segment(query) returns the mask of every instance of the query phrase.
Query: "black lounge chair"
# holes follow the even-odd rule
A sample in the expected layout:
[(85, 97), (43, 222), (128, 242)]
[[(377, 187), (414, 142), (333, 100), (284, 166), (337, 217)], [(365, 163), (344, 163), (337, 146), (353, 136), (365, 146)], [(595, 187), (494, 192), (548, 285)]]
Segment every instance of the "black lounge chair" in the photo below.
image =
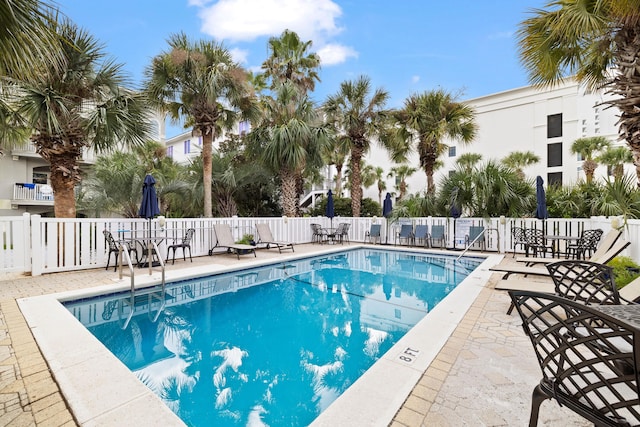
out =
[(638, 318), (638, 306), (589, 306), (559, 296), (534, 292), (510, 291), (510, 296), (522, 320), (525, 334), (530, 338), (539, 365), (542, 371), (542, 379), (533, 392), (529, 426), (533, 427), (537, 425), (540, 406), (544, 400), (552, 399), (598, 426), (628, 426), (640, 424), (640, 395), (638, 387), (638, 374), (640, 370), (640, 332), (637, 321), (633, 321), (633, 314), (625, 316), (625, 312), (632, 310)]

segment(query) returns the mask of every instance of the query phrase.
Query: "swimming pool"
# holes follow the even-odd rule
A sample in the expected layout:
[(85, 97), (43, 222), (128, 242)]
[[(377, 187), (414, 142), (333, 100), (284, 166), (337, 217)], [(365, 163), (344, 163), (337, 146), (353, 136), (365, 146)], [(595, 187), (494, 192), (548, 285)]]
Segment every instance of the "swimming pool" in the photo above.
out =
[[(207, 424), (272, 425), (307, 425), (375, 362), (391, 348), (471, 272), (482, 261), (476, 258), (454, 261), (454, 257), (367, 249), (358, 249), (211, 277), (178, 282), (171, 286), (166, 306), (156, 322), (152, 321), (157, 313), (152, 305), (141, 301), (138, 314), (121, 337), (115, 338), (112, 332), (120, 330), (123, 315), (116, 308), (119, 295), (105, 295), (86, 300), (67, 302), (67, 307), (114, 353), (190, 425), (202, 425), (198, 420), (207, 419)], [(401, 362), (409, 363), (415, 355), (409, 352), (399, 356)], [(245, 390), (249, 396), (241, 405), (238, 390)], [(281, 361), (298, 371), (291, 372), (277, 364)], [(195, 407), (205, 407), (204, 414), (194, 414)]]

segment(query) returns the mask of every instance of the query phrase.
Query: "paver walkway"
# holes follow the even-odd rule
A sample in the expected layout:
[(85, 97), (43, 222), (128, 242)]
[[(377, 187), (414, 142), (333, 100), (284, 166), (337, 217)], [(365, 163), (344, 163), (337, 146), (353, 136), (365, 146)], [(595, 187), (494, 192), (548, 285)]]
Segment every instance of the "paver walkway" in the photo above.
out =
[[(483, 290), (454, 333), (425, 373), (391, 423), (392, 427), (409, 426), (527, 426), (532, 390), (541, 377), (530, 343), (522, 332), (517, 315), (506, 316), (509, 300), (507, 294), (493, 289), (492, 282), (499, 277), (495, 274), (493, 280)], [(19, 298), (113, 283), (116, 273), (100, 269), (79, 272), (50, 274), (38, 277), (0, 276), (0, 426), (77, 426), (16, 303)], [(549, 401), (542, 404), (539, 425), (562, 426), (584, 426), (591, 425), (567, 409)], [(193, 263), (178, 261), (168, 269), (189, 267), (212, 262), (233, 264), (236, 257), (222, 255), (214, 258), (206, 257), (195, 258)], [(317, 245), (298, 245), (295, 254), (316, 251)], [(278, 251), (260, 251), (257, 259), (278, 258)], [(507, 256), (504, 262), (513, 262)]]

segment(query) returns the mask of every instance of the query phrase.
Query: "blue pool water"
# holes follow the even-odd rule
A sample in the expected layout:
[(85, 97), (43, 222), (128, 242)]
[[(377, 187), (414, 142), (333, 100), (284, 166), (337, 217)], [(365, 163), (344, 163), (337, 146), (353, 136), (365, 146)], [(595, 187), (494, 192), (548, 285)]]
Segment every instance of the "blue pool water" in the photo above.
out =
[(165, 308), (159, 312), (159, 302), (141, 296), (136, 303), (134, 316), (126, 329), (121, 329), (129, 312), (125, 294), (109, 295), (65, 303), (66, 307), (114, 354), (171, 408), (186, 424), (194, 426), (301, 426), (309, 424), (439, 302), (480, 263), (481, 259), (467, 258), (455, 262), (453, 257), (367, 249), (358, 249), (327, 256), (309, 258), (248, 270), (173, 283), (168, 287)]

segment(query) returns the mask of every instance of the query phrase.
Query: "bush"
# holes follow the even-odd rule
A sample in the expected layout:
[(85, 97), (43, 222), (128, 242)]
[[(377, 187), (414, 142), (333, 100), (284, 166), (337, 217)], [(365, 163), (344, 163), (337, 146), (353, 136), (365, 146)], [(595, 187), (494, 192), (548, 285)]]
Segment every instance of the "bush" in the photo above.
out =
[(640, 265), (636, 264), (630, 257), (622, 256), (617, 256), (607, 264), (613, 268), (614, 277), (616, 285), (619, 289), (626, 285), (640, 275)]

